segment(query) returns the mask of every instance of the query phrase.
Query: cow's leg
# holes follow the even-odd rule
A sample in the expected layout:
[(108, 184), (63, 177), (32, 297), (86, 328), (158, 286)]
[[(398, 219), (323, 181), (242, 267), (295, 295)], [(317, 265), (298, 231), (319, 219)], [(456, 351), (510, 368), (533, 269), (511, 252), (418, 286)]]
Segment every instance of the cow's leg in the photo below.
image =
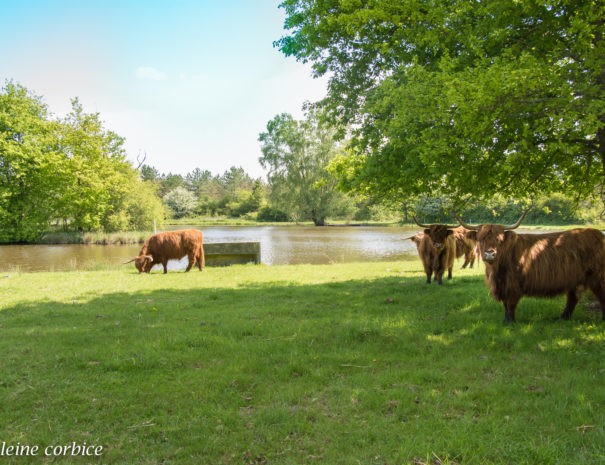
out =
[(190, 271), (195, 262), (195, 254), (192, 252), (191, 251), (188, 255), (188, 265), (185, 271), (188, 272)]
[(516, 309), (519, 299), (511, 299), (507, 301), (502, 302), (504, 303), (505, 316), (504, 317), (504, 323), (513, 323), (516, 321), (515, 317), (515, 313)]
[(468, 255), (469, 268), (472, 269), (474, 265), (475, 259), (475, 254), (474, 250), (471, 250)]
[(426, 275), (426, 283), (428, 284), (432, 283), (431, 282), (433, 271), (431, 266), (423, 263), (424, 270)]
[(566, 305), (560, 317), (561, 319), (565, 320), (569, 320), (579, 300), (580, 292), (574, 289), (567, 292), (567, 300)]
[(435, 279), (439, 285), (442, 285), (443, 283), (442, 279), (444, 271), (440, 269), (435, 271)]
[(198, 256), (198, 266), (200, 271), (203, 271), (203, 269), (205, 265), (205, 258), (203, 246), (204, 245), (200, 246), (200, 250)]
[(448, 274), (447, 279), (452, 279), (452, 275), (453, 265), (452, 266), (448, 268)]
[(167, 260), (163, 260), (162, 263), (164, 272), (163, 270), (164, 275), (165, 274), (167, 274), (167, 265), (168, 261)]

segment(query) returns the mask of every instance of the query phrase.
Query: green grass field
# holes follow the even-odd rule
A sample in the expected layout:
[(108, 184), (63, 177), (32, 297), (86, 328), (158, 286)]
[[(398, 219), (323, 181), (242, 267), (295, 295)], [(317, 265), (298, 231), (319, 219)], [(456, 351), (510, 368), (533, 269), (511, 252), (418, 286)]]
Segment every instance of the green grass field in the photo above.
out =
[[(522, 299), (515, 325), (502, 325), (503, 309), (489, 296), (480, 270), (455, 270), (454, 279), (441, 286), (425, 284), (419, 262), (290, 266), (239, 266), (163, 274), (138, 275), (133, 267), (106, 271), (0, 274), (0, 464), (280, 464), (433, 464), (605, 464), (605, 323), (585, 298), (568, 323), (556, 320), (564, 304), (563, 297), (551, 300)], [(61, 456), (61, 446), (99, 446), (100, 457)], [(7, 455), (7, 447), (39, 447), (38, 455)]]

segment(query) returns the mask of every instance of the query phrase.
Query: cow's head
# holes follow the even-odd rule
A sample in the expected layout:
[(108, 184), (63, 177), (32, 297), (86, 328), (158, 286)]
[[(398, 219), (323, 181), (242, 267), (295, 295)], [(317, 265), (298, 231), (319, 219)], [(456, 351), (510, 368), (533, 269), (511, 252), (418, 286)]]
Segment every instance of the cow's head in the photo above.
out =
[(466, 224), (459, 219), (460, 224), (469, 230), (465, 235), (469, 238), (477, 241), (482, 258), (485, 263), (492, 264), (499, 258), (498, 253), (502, 248), (505, 243), (514, 239), (516, 235), (512, 230), (518, 228), (527, 214), (529, 210), (526, 210), (516, 223), (510, 225), (488, 224), (483, 224), (476, 226)]
[(415, 216), (414, 218), (416, 224), (424, 229), (424, 234), (430, 237), (432, 241), (434, 248), (439, 252), (445, 248), (446, 243), (448, 236), (453, 234), (452, 228), (458, 227), (458, 225), (453, 225), (453, 226), (441, 224), (427, 225), (422, 224), (417, 221)]
[(135, 267), (138, 269), (139, 273), (144, 272), (149, 273), (153, 265), (153, 257), (150, 255), (141, 255), (123, 263), (125, 264), (130, 263), (134, 261), (135, 263)]
[(408, 239), (415, 243), (415, 244), (418, 249), (420, 245), (424, 238), (424, 234), (422, 233), (418, 233), (412, 236), (404, 238), (407, 239)]
[(150, 255), (143, 255), (139, 256), (134, 259), (136, 269), (137, 268), (138, 269), (139, 273), (144, 272), (149, 273), (153, 265), (153, 257)]

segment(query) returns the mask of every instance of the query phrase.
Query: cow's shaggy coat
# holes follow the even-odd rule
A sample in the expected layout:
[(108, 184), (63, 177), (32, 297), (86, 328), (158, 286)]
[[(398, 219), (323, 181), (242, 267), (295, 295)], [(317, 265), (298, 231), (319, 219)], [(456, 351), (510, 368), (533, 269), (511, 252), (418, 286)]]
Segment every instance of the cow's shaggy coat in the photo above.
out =
[(434, 279), (440, 284), (442, 284), (443, 275), (446, 269), (448, 272), (447, 278), (452, 279), (452, 271), (455, 257), (456, 247), (456, 240), (452, 234), (448, 234), (439, 242), (435, 242), (427, 230), (422, 233), (416, 235), (410, 238), (415, 243), (427, 277), (426, 284), (431, 284), (431, 277), (434, 272)]
[(141, 272), (149, 273), (153, 266), (161, 263), (166, 274), (167, 272), (167, 264), (170, 259), (180, 259), (186, 256), (188, 257), (188, 265), (185, 271), (189, 271), (196, 262), (201, 272), (205, 264), (203, 245), (203, 236), (201, 231), (193, 229), (187, 230), (169, 231), (156, 234), (148, 238), (141, 249), (139, 256), (134, 259), (136, 268)]
[(515, 322), (515, 309), (522, 296), (550, 297), (566, 293), (567, 299), (566, 305), (561, 315), (561, 319), (569, 319), (577, 304), (581, 291), (586, 288), (590, 289), (598, 299), (605, 320), (605, 239), (600, 231), (590, 228), (543, 234), (517, 234), (500, 225), (485, 224), (477, 227), (468, 234), (476, 238), (486, 268), (485, 275), (486, 282), (493, 297), (504, 304), (505, 322)]

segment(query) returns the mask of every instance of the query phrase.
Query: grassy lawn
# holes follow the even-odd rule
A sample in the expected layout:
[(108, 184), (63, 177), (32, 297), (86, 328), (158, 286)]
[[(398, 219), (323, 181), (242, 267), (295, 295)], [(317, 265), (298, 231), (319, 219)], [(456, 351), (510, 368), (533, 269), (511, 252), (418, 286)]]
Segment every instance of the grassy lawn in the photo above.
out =
[[(0, 444), (40, 446), (38, 456), (0, 456), (0, 464), (56, 463), (65, 464), (345, 464), (605, 464), (605, 324), (584, 299), (569, 323), (556, 320), (564, 304), (563, 298), (547, 300), (522, 299), (515, 325), (502, 325), (503, 309), (488, 294), (480, 271), (455, 270), (454, 279), (441, 286), (425, 284), (420, 262), (277, 266), (239, 266), (163, 274), (139, 275), (132, 269), (82, 272), (2, 274), (0, 280)], [(75, 443), (103, 447), (100, 457), (44, 456), (44, 447)]]

